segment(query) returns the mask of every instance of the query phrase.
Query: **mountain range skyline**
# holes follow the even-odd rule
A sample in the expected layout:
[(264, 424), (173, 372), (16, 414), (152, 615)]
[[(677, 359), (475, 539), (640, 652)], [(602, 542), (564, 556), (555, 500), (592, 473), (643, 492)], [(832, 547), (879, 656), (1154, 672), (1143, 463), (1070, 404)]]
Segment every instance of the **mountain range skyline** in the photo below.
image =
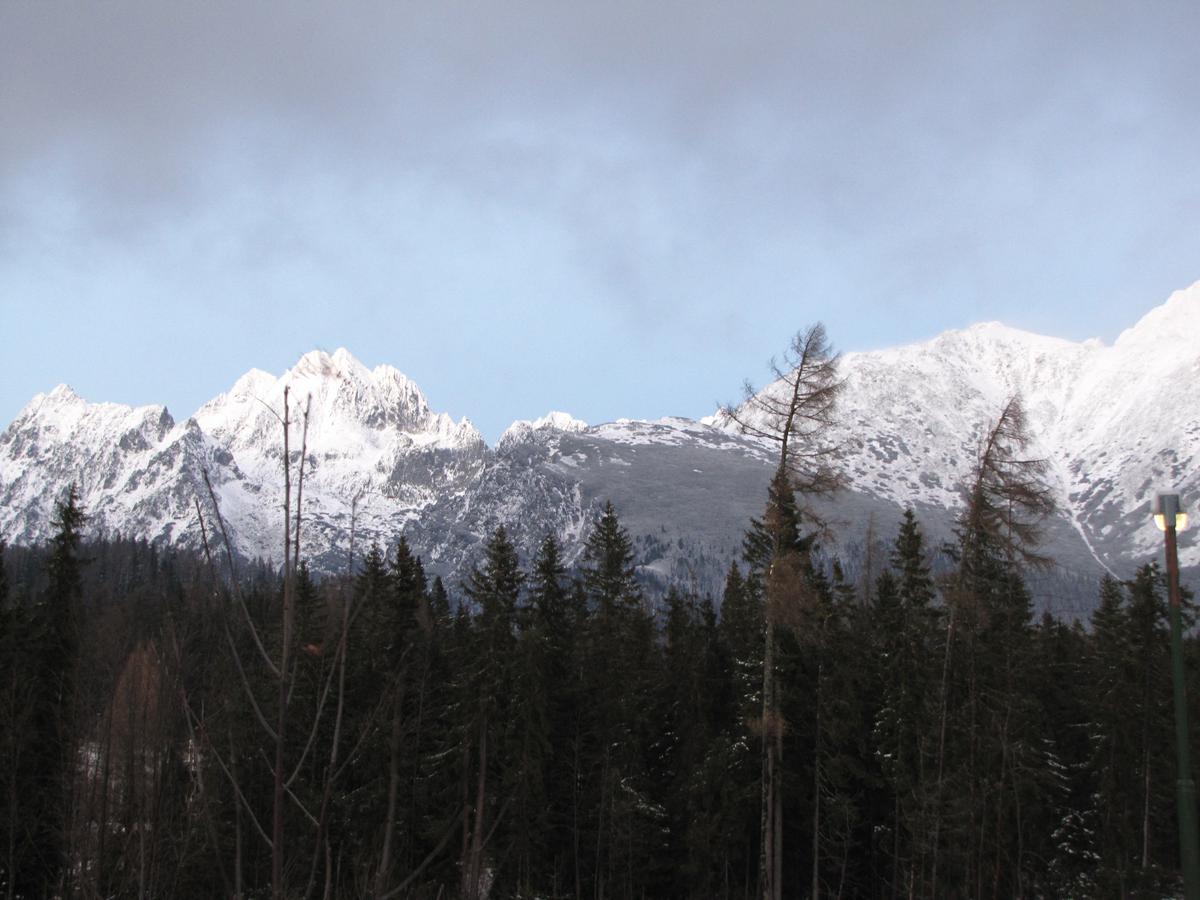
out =
[[(469, 421), (436, 410), (416, 383), (388, 364), (369, 368), (344, 349), (309, 352), (279, 377), (253, 368), (186, 419), (176, 420), (165, 407), (86, 402), (64, 385), (36, 397), (0, 435), (0, 535), (14, 544), (47, 538), (55, 499), (75, 480), (96, 528), (168, 544), (199, 546), (195, 502), (212, 505), (203, 480), (207, 472), (240, 554), (271, 558), (279, 529), (281, 433), (278, 416), (287, 389), (294, 414), (312, 397), (305, 490), (306, 550), (318, 570), (335, 571), (346, 564), (352, 520), (361, 541), (388, 544), (403, 532), (436, 572), (460, 575), (473, 565), (488, 534), (503, 523), (526, 555), (547, 532), (562, 539), (568, 561), (577, 558), (588, 529), (605, 502), (613, 501), (637, 542), (640, 571), (655, 584), (691, 583), (715, 592), (751, 517), (760, 515), (774, 451), (717, 416), (585, 423), (564, 412), (515, 422), (491, 445)], [(1200, 334), (1200, 283), (1176, 293), (1108, 344), (1098, 341), (1075, 343), (986, 322), (917, 344), (841, 357), (846, 389), (831, 433), (848, 486), (820, 509), (836, 527), (824, 550), (854, 566), (891, 532), (904, 508), (914, 507), (935, 548), (950, 537), (983, 433), (1014, 393), (1023, 399), (1032, 439), (1029, 455), (1048, 460), (1046, 479), (1060, 510), (1046, 525), (1046, 550), (1068, 577), (1089, 584), (1106, 571), (1123, 578), (1159, 552), (1161, 539), (1149, 519), (1155, 491), (1177, 489), (1188, 503), (1200, 490), (1200, 385), (1195, 341)], [(1184, 567), (1200, 566), (1200, 546), (1184, 531), (1179, 554)]]
[[(1012, 326), (1000, 320), (982, 320), (961, 328), (949, 329), (930, 338), (871, 350), (844, 350), (834, 342), (836, 351), (842, 356), (852, 358), (928, 345), (948, 335), (998, 329), (1085, 348), (1107, 348), (1127, 339), (1125, 335), (1135, 333), (1140, 324), (1162, 316), (1162, 310), (1178, 296), (1200, 295), (1200, 279), (1188, 286), (1174, 291), (1167, 301), (1153, 307), (1133, 323), (1121, 329), (1111, 342), (1095, 336), (1077, 340), (1054, 335), (1041, 334)], [(602, 424), (604, 420), (592, 423), (575, 415), (574, 409), (563, 408), (526, 410), (505, 420), (508, 424), (488, 435), (476, 425), (477, 416), (468, 411), (459, 413), (459, 421), (468, 423), (490, 447), (497, 447), (509, 430), (532, 424), (546, 424), (556, 420), (587, 424)], [(394, 373), (420, 393), (422, 402), (427, 403), (424, 392), (402, 368), (387, 361), (369, 366), (348, 346), (340, 346), (333, 350), (320, 346), (314, 346), (300, 356), (295, 365), (303, 365), (306, 360), (348, 360), (356, 367), (375, 372)], [(234, 392), (243, 381), (260, 382), (281, 377), (252, 365), (234, 383), (230, 390)], [(33, 395), (8, 422), (15, 420), (31, 402), (58, 389), (65, 389), (83, 398), (70, 382), (62, 381), (48, 391)], [(125, 404), (107, 398), (85, 398), (90, 403), (109, 403), (134, 409), (149, 406), (171, 408), (169, 403)], [(764, 371), (763, 360), (749, 361), (745, 381), (759, 383), (757, 375)], [(712, 404), (711, 413), (694, 416), (698, 420), (704, 421), (726, 404), (719, 399)], [(192, 411), (198, 413), (212, 400), (205, 400)], [(615, 417), (611, 422), (628, 418), (638, 421), (654, 421), (632, 417)], [(659, 418), (677, 418), (680, 414), (668, 412)], [(738, 385), (730, 385), (730, 396), (736, 394)], [(781, 335), (780, 348), (786, 342), (788, 335)]]

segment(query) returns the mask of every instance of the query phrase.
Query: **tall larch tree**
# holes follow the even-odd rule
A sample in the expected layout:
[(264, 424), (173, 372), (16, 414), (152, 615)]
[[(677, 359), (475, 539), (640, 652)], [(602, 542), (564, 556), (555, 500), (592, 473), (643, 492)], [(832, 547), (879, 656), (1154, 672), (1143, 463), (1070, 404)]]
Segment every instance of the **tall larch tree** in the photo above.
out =
[[(965, 506), (957, 528), (958, 572), (947, 598), (950, 605), (946, 653), (951, 653), (950, 642), (962, 638), (960, 675), (965, 691), (958, 731), (966, 781), (955, 800), (965, 820), (966, 840), (957, 842), (961, 879), (975, 895), (1024, 894), (1028, 863), (1024, 841), (1028, 795), (1036, 793), (1036, 774), (1043, 764), (1035, 757), (1035, 710), (1028, 682), (1032, 602), (1022, 576), (1023, 568), (1047, 564), (1038, 550), (1042, 522), (1056, 508), (1046, 480), (1047, 462), (1029, 455), (1031, 439), (1019, 396), (1012, 396), (983, 436), (974, 470), (965, 491)], [(932, 865), (936, 873), (942, 851), (940, 827), (946, 813), (944, 784), (939, 783), (940, 801), (936, 814)], [(939, 770), (944, 771), (944, 748), (939, 748)]]
[(763, 710), (762, 853), (761, 882), (764, 900), (783, 900), (784, 812), (781, 763), (784, 725), (778, 684), (777, 633), (781, 623), (795, 615), (805, 596), (813, 597), (804, 584), (806, 561), (794, 548), (796, 540), (786, 510), (779, 504), (787, 493), (792, 507), (797, 493), (806, 500), (838, 489), (841, 479), (836, 466), (837, 447), (830, 437), (835, 422), (836, 404), (845, 384), (838, 374), (839, 358), (830, 345), (823, 325), (818, 323), (795, 334), (781, 360), (770, 363), (776, 381), (757, 393), (747, 382), (743, 401), (738, 407), (726, 407), (723, 414), (746, 434), (772, 443), (778, 450), (776, 470), (764, 523), (768, 529), (770, 556), (763, 575), (765, 622), (763, 677)]

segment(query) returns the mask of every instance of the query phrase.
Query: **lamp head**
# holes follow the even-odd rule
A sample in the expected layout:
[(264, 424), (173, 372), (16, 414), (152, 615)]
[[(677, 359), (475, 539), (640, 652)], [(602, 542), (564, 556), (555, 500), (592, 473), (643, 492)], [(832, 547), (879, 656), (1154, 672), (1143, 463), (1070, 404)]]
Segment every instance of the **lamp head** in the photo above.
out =
[(1154, 519), (1156, 527), (1161, 531), (1165, 531), (1168, 521), (1173, 521), (1175, 530), (1179, 531), (1187, 528), (1188, 518), (1187, 513), (1180, 508), (1179, 494), (1159, 494), (1156, 498), (1154, 508)]

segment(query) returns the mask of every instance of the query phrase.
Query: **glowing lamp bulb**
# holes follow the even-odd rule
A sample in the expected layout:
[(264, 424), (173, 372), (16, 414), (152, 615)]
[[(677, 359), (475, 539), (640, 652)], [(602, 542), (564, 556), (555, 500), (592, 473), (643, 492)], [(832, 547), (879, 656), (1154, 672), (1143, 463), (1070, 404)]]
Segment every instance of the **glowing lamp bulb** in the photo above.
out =
[(1168, 518), (1173, 515), (1175, 530), (1180, 531), (1186, 529), (1188, 521), (1187, 513), (1181, 510), (1178, 495), (1172, 494), (1160, 494), (1156, 499), (1153, 518), (1156, 526), (1161, 532), (1166, 530)]
[[(1175, 517), (1175, 527), (1176, 531), (1181, 531), (1187, 528), (1188, 522), (1188, 515), (1184, 512), (1178, 512)], [(1159, 531), (1166, 531), (1166, 516), (1157, 512), (1154, 516), (1154, 522)]]

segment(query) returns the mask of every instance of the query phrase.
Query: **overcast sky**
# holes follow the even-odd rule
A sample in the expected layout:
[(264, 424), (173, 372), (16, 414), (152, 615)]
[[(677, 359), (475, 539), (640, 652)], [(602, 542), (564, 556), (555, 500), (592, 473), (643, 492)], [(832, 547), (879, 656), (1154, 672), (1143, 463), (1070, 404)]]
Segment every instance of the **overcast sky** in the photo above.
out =
[(545, 2), (167, 2), (0, 0), (0, 427), (36, 393), (66, 381), (89, 400), (166, 404), (180, 420), (252, 366), (279, 373), (308, 349), (346, 347), (369, 366), (388, 361), (418, 381), (436, 410), (471, 418), (490, 441), (511, 421), (562, 408), (586, 420), (704, 414), (738, 394), (796, 329), (820, 319), (843, 351), (898, 345), (986, 319), (1072, 339), (1113, 338), (1174, 290), (1200, 279), (1200, 76), (1196, 61), (1200, 3), (884, 3)]

